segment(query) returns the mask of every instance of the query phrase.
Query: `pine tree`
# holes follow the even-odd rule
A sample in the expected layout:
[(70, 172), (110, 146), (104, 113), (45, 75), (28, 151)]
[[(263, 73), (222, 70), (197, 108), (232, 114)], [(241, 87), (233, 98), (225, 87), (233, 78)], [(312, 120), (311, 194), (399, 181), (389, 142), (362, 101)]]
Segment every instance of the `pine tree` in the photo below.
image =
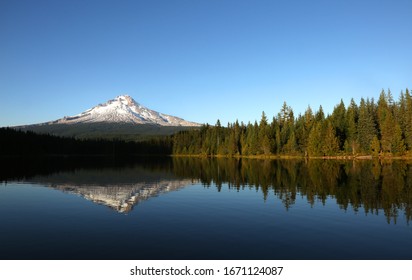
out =
[(239, 154), (238, 147), (238, 142), (236, 130), (234, 127), (231, 127), (229, 134), (227, 151), (228, 155), (232, 156), (237, 155)]
[(346, 113), (346, 139), (345, 152), (350, 153), (354, 156), (358, 151), (359, 147), (358, 136), (357, 128), (358, 116), (358, 107), (353, 99), (351, 99), (351, 101)]
[(269, 155), (271, 152), (271, 147), (270, 130), (268, 126), (268, 123), (267, 118), (265, 112), (262, 112), (261, 120), (259, 126), (259, 136), (260, 150), (262, 154)]
[(307, 137), (305, 134), (304, 121), (304, 117), (301, 115), (299, 115), (295, 123), (295, 132), (296, 152), (299, 153), (304, 154), (306, 150), (307, 144)]
[(283, 125), (287, 123), (290, 119), (291, 116), (290, 115), (291, 108), (288, 106), (286, 102), (284, 102), (282, 106), (281, 111), (279, 117), (279, 118), (281, 125)]
[(335, 155), (338, 153), (339, 149), (339, 141), (335, 134), (335, 131), (331, 122), (328, 121), (327, 124), (323, 143), (322, 150), (324, 155), (330, 156)]
[(376, 134), (376, 131), (371, 113), (368, 109), (367, 105), (364, 99), (362, 98), (360, 103), (359, 112), (359, 116), (357, 129), (358, 135), (358, 141), (360, 145), (360, 148), (362, 152), (369, 153), (370, 151), (370, 146), (373, 138)]
[(296, 146), (296, 140), (294, 131), (291, 131), (290, 135), (287, 142), (284, 146), (283, 149), (285, 154), (290, 155), (296, 154), (297, 151)]
[(252, 154), (251, 149), (251, 142), (252, 142), (251, 138), (252, 133), (251, 132), (253, 129), (253, 127), (251, 123), (249, 122), (244, 131), (242, 134), (241, 143), (241, 151), (242, 155), (250, 155)]
[(202, 126), (200, 131), (202, 136), (201, 150), (201, 154), (206, 156), (210, 155), (210, 148), (211, 144), (210, 129), (211, 131), (209, 124), (205, 124), (207, 125)]
[(395, 121), (388, 101), (390, 96), (387, 96), (383, 90), (382, 91), (378, 103), (378, 118), (379, 126), (381, 137), (381, 145), (383, 153), (392, 153), (392, 142), (394, 141), (395, 133)]
[(403, 91), (401, 91), (399, 98), (399, 100), (397, 106), (395, 107), (395, 111), (394, 115), (396, 120), (398, 120), (399, 125), (400, 124), (403, 135), (406, 131), (407, 119), (407, 105), (405, 95)]
[[(291, 153), (296, 151), (296, 139), (294, 133), (294, 128), (295, 130), (294, 123), (294, 114), (292, 108), (286, 104), (286, 102), (285, 101), (282, 107), (280, 115), (279, 113), (280, 127), (280, 133), (281, 147), (282, 145), (281, 151), (284, 153)], [(293, 135), (294, 139), (290, 139)]]
[(302, 142), (302, 150), (306, 156), (308, 153), (308, 149), (309, 135), (312, 128), (315, 122), (315, 117), (312, 110), (310, 106), (309, 105), (307, 109), (306, 109), (304, 117), (303, 134), (301, 142)]
[(394, 134), (393, 136), (391, 145), (391, 149), (394, 155), (402, 155), (405, 153), (406, 149), (403, 137), (402, 138), (402, 133), (401, 128), (399, 124), (396, 124), (394, 128)]
[(404, 120), (405, 124), (404, 127), (405, 143), (407, 147), (408, 150), (412, 150), (412, 97), (409, 90), (407, 89), (406, 88), (405, 95), (405, 102), (406, 104)]
[(324, 110), (323, 112), (323, 108), (320, 104), (319, 110), (316, 112), (315, 117), (315, 121), (319, 123), (320, 122), (324, 121), (325, 117)]
[(280, 125), (277, 118), (276, 120), (275, 116), (272, 121), (271, 128), (273, 132), (274, 136), (274, 145), (273, 149), (276, 154), (280, 154), (280, 152), (282, 148), (281, 140)]
[(248, 154), (250, 155), (254, 155), (258, 154), (259, 150), (259, 127), (256, 121), (255, 121), (253, 125), (252, 124), (248, 125), (247, 132), (246, 140), (248, 147)]
[(214, 140), (214, 145), (212, 148), (212, 153), (215, 155), (219, 154), (219, 149), (223, 142), (223, 129), (222, 129), (220, 120), (218, 119), (214, 128), (213, 136)]
[(340, 103), (338, 106), (335, 106), (334, 110), (331, 116), (332, 124), (336, 131), (336, 135), (339, 141), (339, 147), (341, 150), (344, 146), (344, 143), (346, 139), (346, 134), (347, 130), (346, 125), (347, 125), (346, 120), (346, 109), (342, 99)]
[(315, 123), (311, 130), (309, 134), (308, 145), (308, 155), (311, 156), (323, 156), (323, 143), (322, 126), (322, 122), (318, 122), (316, 123)]

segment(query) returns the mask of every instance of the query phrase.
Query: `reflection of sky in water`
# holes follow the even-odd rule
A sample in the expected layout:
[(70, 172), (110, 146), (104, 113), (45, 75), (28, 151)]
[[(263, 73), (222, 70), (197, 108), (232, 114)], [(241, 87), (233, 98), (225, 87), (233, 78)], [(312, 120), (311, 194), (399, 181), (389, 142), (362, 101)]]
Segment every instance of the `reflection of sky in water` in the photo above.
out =
[(325, 205), (316, 202), (312, 207), (305, 199), (298, 195), (294, 204), (287, 210), (279, 199), (271, 192), (264, 202), (261, 192), (247, 188), (238, 191), (223, 184), (220, 192), (213, 186), (207, 188), (198, 184), (163, 194), (138, 205), (126, 215), (120, 215), (106, 207), (91, 203), (80, 196), (59, 191), (52, 188), (30, 184), (12, 184), (0, 186), (0, 219), (2, 226), (0, 237), (7, 245), (2, 252), (23, 252), (28, 254), (28, 258), (57, 255), (61, 258), (144, 258), (287, 258), (404, 258), (409, 256), (412, 243), (410, 238), (411, 228), (402, 221), (396, 225), (387, 223), (384, 215), (366, 215), (361, 211), (357, 214), (351, 209), (343, 210), (338, 206), (333, 198), (327, 199)]
[[(0, 258), (95, 259), (316, 259), (412, 259), (412, 228), (403, 212), (408, 205), (408, 198), (399, 196), (407, 190), (407, 185), (393, 189), (403, 203), (396, 218), (389, 219), (382, 206), (398, 207), (385, 199), (393, 199), (387, 191), (377, 196), (382, 177), (370, 177), (374, 185), (364, 185), (367, 166), (356, 174), (350, 167), (345, 174), (339, 165), (327, 170), (348, 176), (335, 177), (319, 172), (323, 165), (315, 165), (313, 169), (302, 169), (298, 171), (291, 168), (282, 170), (277, 166), (266, 165), (266, 170), (262, 171), (259, 160), (248, 176), (255, 175), (253, 186), (235, 187), (231, 180), (246, 171), (240, 168), (234, 169), (234, 177), (220, 165), (217, 179), (213, 176), (213, 168), (202, 170), (211, 173), (210, 177), (203, 175), (202, 180), (195, 175), (199, 168), (194, 160), (173, 172), (147, 168), (87, 169), (33, 176), (26, 182), (0, 184), (0, 239), (2, 243)], [(129, 209), (120, 205), (134, 196), (139, 197), (130, 203)], [(267, 185), (265, 192), (261, 186), (254, 187), (259, 181)], [(364, 206), (367, 201), (372, 210), (366, 211)], [(385, 166), (384, 171), (398, 168)], [(223, 182), (219, 185), (213, 183), (218, 179)], [(337, 185), (329, 178), (337, 178)], [(208, 187), (201, 182), (212, 182)], [(247, 167), (252, 167), (250, 162), (245, 162)], [(299, 176), (306, 171), (307, 177)]]

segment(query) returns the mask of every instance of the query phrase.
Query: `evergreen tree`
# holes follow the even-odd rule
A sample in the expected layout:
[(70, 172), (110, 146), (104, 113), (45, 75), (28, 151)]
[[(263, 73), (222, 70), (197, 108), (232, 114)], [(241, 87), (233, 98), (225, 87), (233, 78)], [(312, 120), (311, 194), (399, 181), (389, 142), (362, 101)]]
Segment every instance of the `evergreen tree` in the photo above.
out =
[(391, 95), (386, 95), (384, 91), (382, 90), (378, 103), (378, 120), (381, 138), (381, 145), (383, 153), (392, 153), (392, 148), (395, 141), (398, 141), (395, 136), (395, 129), (396, 123), (393, 115), (393, 111), (391, 107)]
[(249, 122), (242, 134), (241, 141), (241, 151), (242, 155), (246, 155), (247, 156), (252, 154), (251, 149), (251, 132), (253, 128), (252, 124)]
[(262, 112), (261, 120), (259, 126), (259, 136), (258, 140), (260, 144), (260, 153), (267, 155), (271, 154), (271, 147), (270, 130), (265, 112)]
[(212, 148), (212, 153), (216, 155), (217, 154), (219, 154), (220, 148), (223, 142), (223, 129), (222, 129), (220, 120), (218, 119), (214, 128), (213, 136), (214, 138), (214, 145)]
[(401, 128), (399, 124), (396, 124), (394, 130), (394, 135), (391, 144), (391, 149), (393, 154), (401, 156), (402, 155), (405, 153), (406, 149), (403, 137), (402, 138), (402, 133)]
[(274, 150), (276, 154), (280, 154), (280, 152), (282, 148), (281, 138), (280, 125), (277, 118), (273, 118), (272, 125), (271, 124), (272, 130), (273, 132), (274, 130), (274, 135), (275, 141), (274, 146)]
[(323, 143), (322, 122), (319, 122), (315, 123), (311, 130), (309, 134), (308, 143), (308, 155), (311, 156), (323, 156)]
[(406, 88), (405, 95), (405, 108), (404, 123), (404, 127), (405, 143), (408, 150), (412, 150), (412, 97), (409, 90), (407, 89)]
[(345, 126), (347, 125), (346, 118), (346, 109), (342, 99), (340, 103), (338, 106), (335, 106), (334, 110), (331, 116), (331, 120), (334, 128), (335, 128), (337, 137), (339, 142), (339, 149), (343, 149), (346, 138), (347, 127)]
[(326, 130), (324, 134), (324, 139), (322, 148), (323, 154), (328, 156), (332, 156), (337, 154), (339, 150), (339, 141), (335, 134), (335, 131), (331, 122), (327, 122)]
[(307, 135), (305, 135), (304, 121), (304, 117), (301, 115), (299, 115), (295, 123), (295, 133), (296, 151), (299, 153), (304, 154), (306, 150), (307, 144)]
[(287, 143), (284, 145), (283, 150), (285, 154), (289, 155), (293, 155), (297, 153), (296, 145), (296, 141), (295, 134), (293, 130), (291, 130), (290, 135), (288, 138)]
[(320, 104), (319, 110), (316, 112), (315, 117), (315, 121), (318, 123), (324, 121), (325, 117), (325, 115), (322, 107)]
[(359, 147), (358, 136), (357, 126), (358, 120), (358, 107), (353, 99), (351, 99), (351, 101), (346, 113), (346, 134), (345, 146), (344, 148), (345, 152), (350, 153), (354, 156), (358, 151)]
[(300, 141), (303, 153), (305, 154), (305, 157), (308, 153), (308, 149), (309, 135), (312, 128), (315, 122), (315, 117), (312, 110), (310, 106), (309, 105), (305, 112), (304, 117), (304, 121), (303, 128), (302, 137)]
[(247, 136), (248, 154), (251, 155), (257, 155), (259, 150), (259, 127), (256, 121), (255, 122), (253, 125), (249, 125), (247, 131)]
[(237, 155), (239, 154), (238, 147), (237, 133), (235, 128), (234, 127), (231, 127), (230, 131), (229, 129), (228, 145), (227, 150), (227, 154), (231, 156)]
[[(284, 153), (288, 153), (295, 152), (296, 147), (296, 141), (294, 133), (294, 116), (292, 108), (285, 103), (287, 102), (284, 102), (282, 107), (281, 112), (279, 115), (280, 129), (280, 137), (281, 151)], [(293, 134), (293, 138), (291, 141), (290, 139)]]
[(373, 138), (376, 134), (376, 131), (371, 113), (368, 109), (367, 105), (364, 99), (362, 98), (360, 103), (359, 112), (359, 116), (357, 129), (358, 135), (358, 143), (359, 141), (361, 151), (365, 153), (369, 153), (370, 151), (370, 146)]
[(394, 115), (396, 120), (398, 120), (398, 122), (401, 127), (401, 129), (403, 134), (403, 136), (406, 131), (407, 119), (407, 106), (406, 99), (405, 95), (403, 91), (401, 91), (398, 104), (395, 108), (395, 112)]
[(204, 155), (209, 156), (211, 153), (210, 148), (211, 144), (210, 129), (210, 128), (209, 124), (207, 124), (201, 127), (201, 133), (200, 133), (203, 140), (201, 144), (201, 154)]

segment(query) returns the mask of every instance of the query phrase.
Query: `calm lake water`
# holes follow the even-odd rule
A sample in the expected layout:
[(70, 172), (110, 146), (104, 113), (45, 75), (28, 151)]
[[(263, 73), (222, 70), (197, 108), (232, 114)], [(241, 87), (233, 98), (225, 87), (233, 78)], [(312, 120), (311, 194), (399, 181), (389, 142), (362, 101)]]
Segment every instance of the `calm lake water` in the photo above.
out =
[(95, 159), (49, 159), (3, 159), (0, 174), (0, 259), (412, 259), (412, 165), (403, 161), (382, 162), (376, 161), (287, 161), (177, 158), (158, 158), (133, 160)]

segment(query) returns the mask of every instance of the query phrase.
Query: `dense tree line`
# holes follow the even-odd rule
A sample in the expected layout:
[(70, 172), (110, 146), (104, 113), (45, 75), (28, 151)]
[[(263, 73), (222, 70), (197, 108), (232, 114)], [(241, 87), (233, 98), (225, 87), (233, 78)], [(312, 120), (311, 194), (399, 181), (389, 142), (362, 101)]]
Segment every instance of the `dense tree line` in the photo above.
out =
[(172, 153), (172, 143), (170, 137), (154, 137), (144, 141), (138, 142), (119, 140), (87, 139), (78, 139), (67, 137), (63, 137), (44, 134), (39, 134), (28, 131), (24, 132), (9, 128), (0, 128), (0, 156), (14, 156), (60, 155), (108, 155), (112, 156), (133, 155), (167, 155)]
[(395, 101), (390, 91), (382, 91), (377, 102), (373, 99), (361, 99), (359, 105), (352, 99), (347, 107), (342, 100), (334, 109), (332, 113), (326, 116), (321, 106), (315, 113), (309, 106), (303, 114), (299, 114), (296, 118), (291, 107), (284, 103), (279, 113), (270, 122), (263, 111), (260, 121), (246, 124), (237, 122), (229, 123), (225, 128), (219, 121), (213, 126), (207, 124), (196, 130), (181, 132), (174, 135), (173, 144), (173, 154), (203, 155), (208, 156), (218, 155), (237, 156), (274, 155), (290, 155), (315, 157), (332, 156), (358, 156), (362, 155), (385, 156), (395, 156), (412, 155), (412, 99), (411, 92), (407, 89), (400, 94), (398, 101)]

